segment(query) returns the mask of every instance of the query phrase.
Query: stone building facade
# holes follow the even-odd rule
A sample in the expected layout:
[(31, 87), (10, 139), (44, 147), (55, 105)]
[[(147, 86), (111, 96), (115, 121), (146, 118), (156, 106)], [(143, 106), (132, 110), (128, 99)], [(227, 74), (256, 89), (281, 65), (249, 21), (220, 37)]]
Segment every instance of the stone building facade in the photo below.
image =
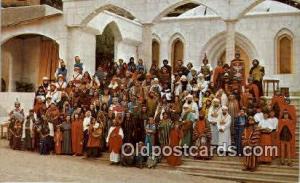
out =
[[(300, 9), (275, 1), (264, 0), (163, 0), (64, 0), (62, 12), (46, 5), (40, 5), (44, 9), (41, 14), (15, 21), (8, 22), (2, 18), (1, 46), (2, 54), (0, 69), (2, 78), (6, 77), (7, 92), (15, 92), (14, 80), (17, 75), (13, 73), (17, 64), (12, 55), (18, 54), (15, 49), (17, 43), (6, 44), (11, 40), (21, 35), (40, 35), (52, 40), (59, 45), (59, 57), (65, 61), (69, 70), (72, 71), (74, 56), (79, 55), (84, 63), (86, 70), (93, 74), (95, 70), (95, 63), (96, 35), (100, 35), (107, 26), (111, 28), (115, 37), (114, 56), (116, 60), (121, 58), (127, 61), (132, 57), (143, 59), (149, 69), (151, 65), (153, 53), (161, 66), (163, 58), (174, 62), (174, 52), (178, 50), (185, 63), (192, 62), (196, 69), (200, 67), (205, 53), (213, 67), (221, 59), (228, 63), (234, 58), (235, 53), (238, 49), (246, 63), (246, 69), (251, 68), (251, 60), (256, 58), (265, 66), (266, 78), (278, 78), (282, 87), (290, 87), (290, 92), (300, 92), (300, 80), (295, 79), (300, 77), (300, 64), (298, 64), (300, 57)], [(22, 67), (17, 73), (31, 76), (27, 78), (38, 86), (38, 66), (35, 71)], [(27, 59), (22, 59), (26, 64), (33, 65), (38, 64), (41, 58), (33, 53), (25, 51)], [(290, 68), (287, 73), (280, 73), (279, 62), (281, 58), (289, 60), (288, 64)], [(192, 4), (194, 8), (188, 9), (177, 16), (168, 16), (178, 10), (182, 7), (187, 7)], [(25, 45), (33, 44), (37, 48), (28, 49), (38, 51), (40, 47), (32, 40), (26, 40)], [(8, 8), (2, 10), (2, 16), (11, 16), (12, 12)], [(152, 50), (154, 41), (156, 52)], [(287, 45), (282, 49), (281, 43)], [(21, 96), (18, 92), (15, 96)], [(278, 54), (281, 50), (283, 54)], [(24, 9), (33, 7), (24, 7)]]

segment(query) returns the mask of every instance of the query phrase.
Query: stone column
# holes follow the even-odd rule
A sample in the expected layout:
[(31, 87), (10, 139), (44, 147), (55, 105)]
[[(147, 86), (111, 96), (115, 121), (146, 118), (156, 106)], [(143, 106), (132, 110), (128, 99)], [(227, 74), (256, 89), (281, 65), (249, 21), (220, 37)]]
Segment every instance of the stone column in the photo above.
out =
[(152, 25), (154, 24), (143, 24), (143, 29), (142, 38), (141, 55), (140, 53), (139, 57), (142, 58), (146, 66), (147, 71), (149, 71), (150, 68), (152, 63)]
[(235, 57), (235, 27), (236, 21), (234, 20), (228, 20), (230, 21), (225, 21), (226, 23), (226, 63), (228, 63), (229, 64), (231, 60), (233, 60)]
[(91, 75), (95, 73), (95, 66), (96, 64), (95, 59), (96, 39), (96, 35), (83, 29), (80, 27), (73, 27), (69, 29), (68, 42), (68, 58), (67, 62), (68, 72), (68, 78), (72, 77), (74, 62), (74, 57), (78, 55), (81, 59), (83, 63), (85, 71), (88, 71)]

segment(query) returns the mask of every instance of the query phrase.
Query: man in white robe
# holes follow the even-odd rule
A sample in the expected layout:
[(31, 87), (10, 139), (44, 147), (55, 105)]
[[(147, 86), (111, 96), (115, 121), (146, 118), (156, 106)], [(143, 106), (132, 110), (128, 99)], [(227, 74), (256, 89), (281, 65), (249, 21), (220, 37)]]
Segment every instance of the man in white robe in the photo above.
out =
[(217, 127), (217, 123), (219, 122), (221, 115), (222, 111), (221, 110), (220, 104), (220, 100), (216, 98), (212, 100), (212, 106), (209, 108), (208, 113), (208, 122), (210, 125), (211, 132), (212, 136), (211, 141), (211, 145), (218, 145), (218, 140), (219, 132)]
[(232, 145), (231, 144), (231, 133), (230, 129), (231, 123), (231, 117), (228, 112), (228, 107), (224, 106), (222, 106), (222, 113), (220, 119), (217, 124), (217, 127), (219, 131), (218, 145), (224, 147), (224, 151), (228, 152), (228, 146)]

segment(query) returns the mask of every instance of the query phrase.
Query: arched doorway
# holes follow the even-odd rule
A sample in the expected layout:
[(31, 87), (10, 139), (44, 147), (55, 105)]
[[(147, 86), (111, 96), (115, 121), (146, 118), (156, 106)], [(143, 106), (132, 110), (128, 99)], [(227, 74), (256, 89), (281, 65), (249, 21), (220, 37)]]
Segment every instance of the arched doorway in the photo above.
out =
[(172, 65), (173, 71), (177, 70), (177, 61), (182, 60), (183, 60), (184, 54), (184, 45), (182, 41), (178, 38), (174, 40), (172, 44), (172, 50), (171, 55)]
[(104, 29), (101, 35), (96, 35), (96, 69), (100, 66), (108, 70), (111, 65), (115, 62), (117, 58), (115, 58), (117, 47), (121, 39), (121, 35), (117, 25), (115, 22), (110, 22)]
[(156, 64), (156, 66), (159, 66), (160, 52), (160, 45), (158, 41), (154, 39), (153, 38), (152, 45), (152, 64)]
[(1, 79), (3, 85), (1, 91), (20, 92), (34, 92), (39, 84), (40, 84), (43, 77), (48, 77), (51, 81), (55, 80), (54, 74), (56, 69), (58, 65), (59, 55), (59, 45), (52, 39), (42, 35), (32, 34), (24, 34), (11, 38), (1, 45), (1, 53), (2, 51), (1, 60)]
[[(235, 52), (240, 54), (240, 59), (244, 61), (245, 65), (245, 74), (246, 78), (248, 77), (250, 69), (251, 61), (247, 53), (240, 47), (236, 45), (235, 48)], [(220, 54), (219, 60), (223, 62), (221, 63), (225, 63), (226, 61), (226, 51), (224, 50), (221, 55)]]

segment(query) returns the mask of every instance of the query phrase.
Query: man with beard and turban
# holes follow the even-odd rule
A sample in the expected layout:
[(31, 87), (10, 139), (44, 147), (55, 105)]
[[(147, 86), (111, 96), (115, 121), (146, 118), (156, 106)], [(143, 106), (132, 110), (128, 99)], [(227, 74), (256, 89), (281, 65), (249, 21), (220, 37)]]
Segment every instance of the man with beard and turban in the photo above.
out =
[(229, 147), (231, 144), (231, 128), (230, 130), (231, 124), (231, 117), (229, 113), (228, 112), (228, 107), (224, 106), (222, 106), (222, 113), (220, 119), (217, 124), (217, 127), (219, 131), (218, 142), (219, 147), (222, 146), (224, 147), (224, 151), (227, 152), (229, 151)]
[(174, 90), (175, 90), (175, 95), (179, 95), (184, 91), (188, 91), (188, 92), (192, 91), (192, 87), (189, 83), (186, 76), (184, 75), (182, 75), (180, 79), (180, 81), (178, 85), (176, 86)]
[(217, 124), (220, 122), (221, 114), (222, 112), (220, 104), (220, 100), (216, 98), (212, 100), (212, 106), (209, 108), (208, 113), (208, 122), (210, 125), (212, 135), (211, 144), (217, 146), (218, 144), (218, 140), (219, 132)]
[(250, 70), (250, 75), (253, 79), (253, 83), (258, 86), (259, 92), (259, 96), (263, 96), (263, 86), (262, 84), (263, 78), (265, 74), (265, 72), (264, 67), (259, 65), (259, 61), (256, 59), (255, 58), (252, 62), (253, 66)]
[(194, 119), (198, 119), (199, 117), (199, 109), (197, 104), (194, 100), (194, 99), (193, 95), (190, 94), (186, 96), (186, 102), (184, 103), (188, 104), (191, 109), (191, 111), (193, 115)]

